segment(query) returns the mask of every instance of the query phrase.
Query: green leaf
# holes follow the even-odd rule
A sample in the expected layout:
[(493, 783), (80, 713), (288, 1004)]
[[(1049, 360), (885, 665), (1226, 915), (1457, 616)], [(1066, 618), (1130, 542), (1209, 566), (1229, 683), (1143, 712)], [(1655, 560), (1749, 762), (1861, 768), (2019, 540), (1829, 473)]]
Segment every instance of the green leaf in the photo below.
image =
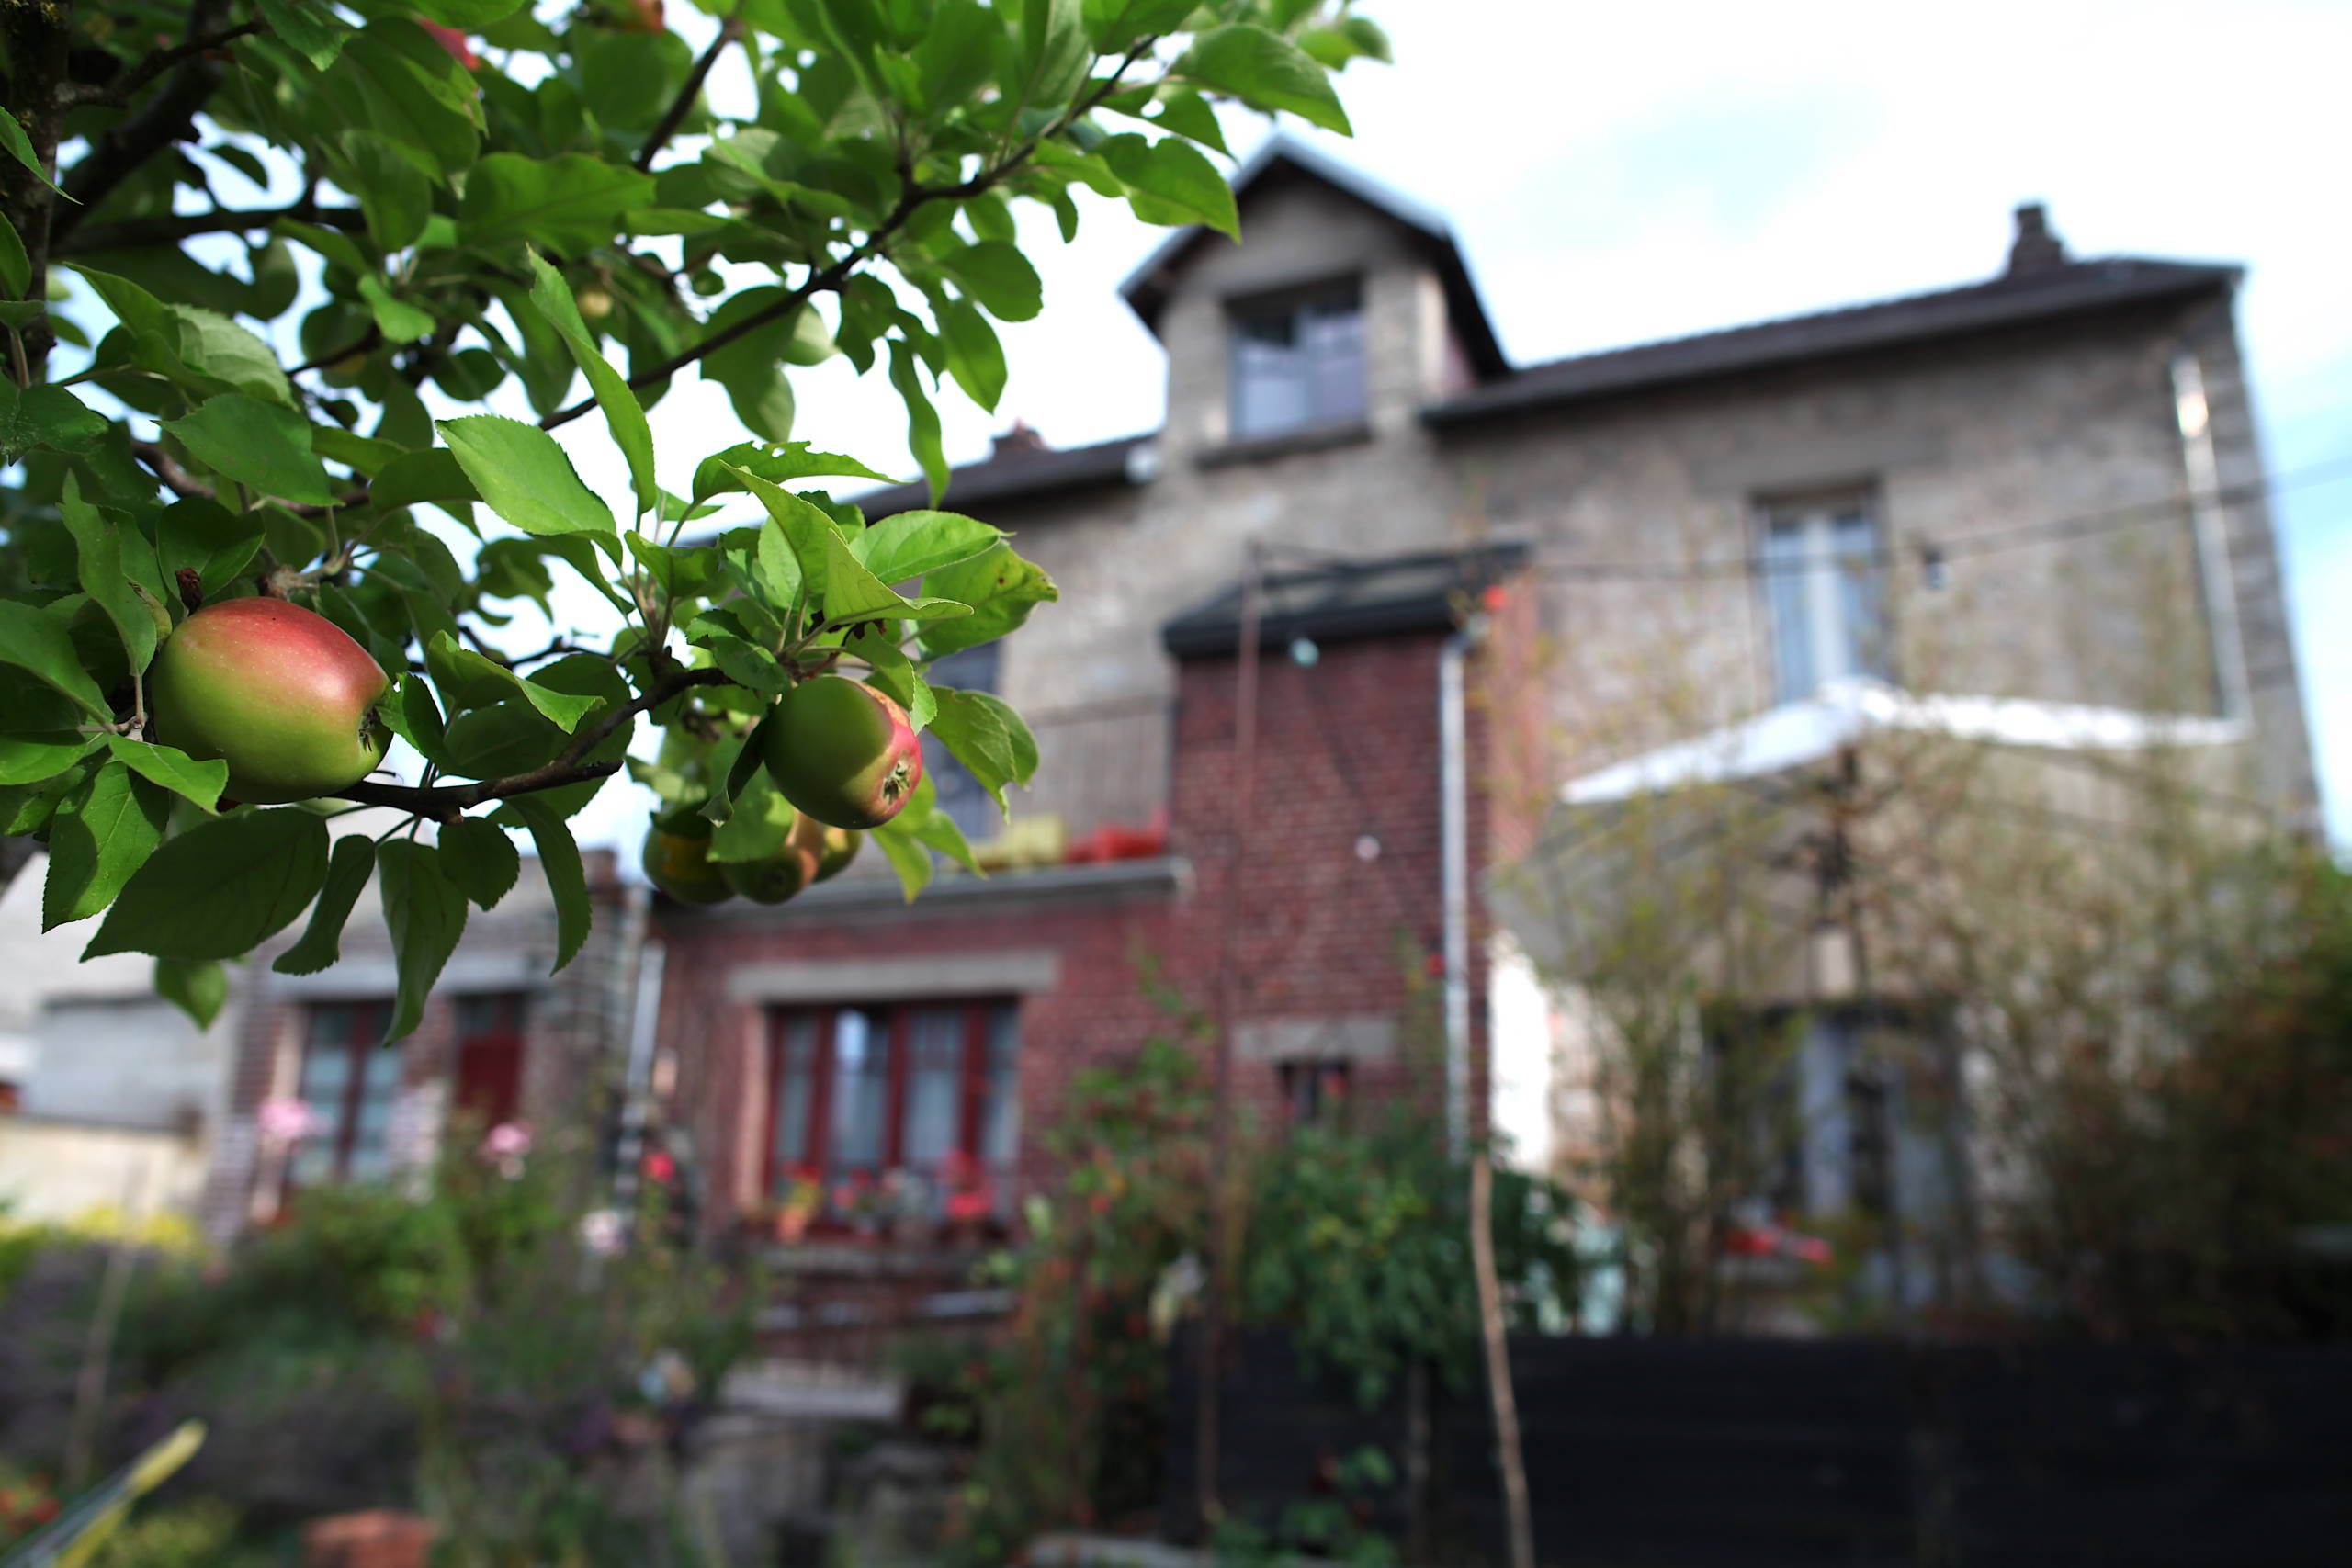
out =
[(241, 812), (209, 820), (162, 845), (124, 887), (84, 957), (131, 951), (191, 960), (227, 959), (243, 955), (296, 918), (319, 890), (326, 871), (329, 832), (323, 819), (307, 810), (290, 807)]
[(1001, 529), (969, 517), (947, 512), (916, 510), (892, 514), (849, 540), (851, 551), (880, 581), (896, 583), (922, 578), (938, 569), (981, 555), (1005, 536)]
[(1022, 626), (1036, 604), (1058, 599), (1057, 589), (1045, 571), (1001, 543), (980, 555), (927, 574), (922, 584), (927, 593), (969, 604), (973, 613), (967, 617), (933, 622), (922, 628), (922, 640), (925, 656), (934, 658), (994, 640)]
[(62, 805), (51, 821), (49, 836), (50, 861), (42, 897), (42, 929), (46, 931), (95, 915), (107, 907), (155, 852), (170, 814), (169, 795), (119, 765), (99, 767)]
[(106, 736), (106, 743), (117, 760), (151, 782), (186, 798), (208, 814), (217, 814), (218, 801), (227, 784), (228, 764), (219, 761), (198, 761), (177, 749), (116, 735)]
[(1268, 112), (1287, 111), (1317, 126), (1347, 136), (1352, 130), (1324, 69), (1288, 39), (1256, 25), (1233, 23), (1199, 35), (1173, 69), (1177, 75)]
[(793, 682), (772, 651), (724, 632), (707, 632), (693, 639), (710, 653), (714, 663), (732, 681), (749, 690), (772, 697), (782, 695)]
[(396, 971), (394, 1009), (382, 1039), (387, 1043), (405, 1038), (419, 1025), (432, 987), (462, 935), (468, 916), (466, 894), (444, 874), (442, 857), (435, 849), (396, 838), (377, 847), (377, 882), (383, 913), (390, 930)]
[(49, 177), (38, 158), (28, 136), (12, 110), (0, 109), (0, 149), (4, 149), (38, 179), (41, 185), (61, 196), (65, 193)]
[(1003, 241), (983, 240), (938, 259), (935, 265), (967, 294), (1001, 320), (1021, 321), (1035, 318), (1042, 307), (1042, 284), (1032, 264), (1019, 248)]
[(417, 342), (431, 336), (437, 325), (436, 319), (427, 311), (394, 297), (381, 278), (369, 272), (359, 278), (358, 290), (368, 303), (379, 330), (390, 343)]
[(248, 567), (262, 546), (264, 530), (258, 515), (233, 513), (213, 502), (198, 498), (178, 502), (162, 511), (156, 525), (156, 556), (163, 581), (176, 587), (176, 574), (184, 569), (197, 571), (201, 591), (209, 598), (215, 597)]
[(759, 862), (780, 853), (791, 833), (797, 816), (794, 807), (775, 790), (764, 767), (753, 770), (741, 790), (733, 797), (731, 814), (714, 830), (708, 852), (708, 859), (720, 863)]
[(508, 798), (494, 818), (526, 829), (531, 834), (557, 908), (557, 955), (551, 973), (562, 970), (581, 950), (592, 928), (594, 907), (578, 848), (567, 824), (552, 807), (532, 795)]
[(419, 168), (444, 175), (464, 172), (477, 158), (483, 122), (478, 86), (436, 40), (406, 17), (381, 17), (346, 42), (336, 68), (322, 73), (305, 107), (315, 128), (327, 131), (358, 128), (373, 130), (406, 150)]
[(82, 667), (80, 658), (63, 624), (36, 606), (18, 600), (0, 599), (0, 661), (23, 669), (77, 703), (95, 718), (111, 723), (113, 716), (102, 693)]
[(1069, 101), (1085, 79), (1090, 56), (1081, 0), (1023, 0), (1019, 43), (1021, 77), (1013, 86), (1022, 107), (1050, 108)]
[(965, 299), (947, 299), (935, 311), (942, 339), (947, 350), (949, 372), (977, 405), (993, 412), (1001, 397), (1008, 376), (1002, 347), (983, 312)]
[(1123, 183), (1158, 202), (1172, 219), (1138, 208), (1136, 215), (1148, 220), (1205, 224), (1238, 241), (1239, 233), (1238, 211), (1232, 190), (1205, 156), (1188, 141), (1170, 136), (1153, 142), (1133, 133), (1111, 137), (1099, 151)]
[(754, 443), (740, 444), (704, 459), (696, 468), (692, 499), (698, 504), (715, 494), (748, 489), (735, 472), (777, 484), (805, 478), (826, 476), (853, 477), (888, 483), (888, 477), (846, 456), (813, 451), (808, 442), (796, 442), (775, 446)]
[(522, 7), (525, 0), (413, 0), (415, 11), (433, 21), (469, 32), (477, 32), (503, 20)]
[(109, 422), (62, 388), (40, 383), (20, 390), (10, 377), (0, 376), (0, 462), (13, 462), (26, 451), (40, 446), (71, 453), (85, 450), (106, 434)]
[[(340, 152), (343, 170), (338, 182), (347, 182), (360, 201), (368, 231), (379, 249), (388, 254), (402, 251), (419, 239), (433, 213), (434, 179), (388, 138), (354, 129), (330, 140), (326, 145)], [(374, 276), (369, 272), (361, 273), (363, 280)]]
[(512, 891), (519, 877), (520, 855), (505, 831), (485, 818), (460, 818), (439, 828), (437, 840), (444, 874), (475, 904), (487, 911)]
[(289, 975), (306, 975), (326, 970), (340, 959), (339, 939), (352, 909), (374, 872), (376, 861), (376, 844), (365, 832), (354, 832), (335, 840), (323, 885), (301, 938), (272, 962), (274, 972)]
[(590, 385), (615, 441), (629, 465), (639, 514), (656, 508), (660, 493), (655, 479), (653, 440), (641, 404), (624, 378), (602, 355), (589, 333), (566, 280), (534, 250), (526, 253), (536, 279), (529, 299), (561, 336)]
[(22, 297), (27, 291), (30, 279), (30, 263), (20, 238), (11, 222), (0, 216), (0, 288), (12, 297)]
[(389, 462), (373, 480), (369, 491), (370, 505), (386, 511), (429, 502), (478, 502), (483, 499), (453, 451), (444, 447), (407, 452)]
[(616, 542), (616, 525), (608, 506), (582, 482), (566, 454), (551, 434), (531, 424), (497, 415), (474, 415), (438, 422), (437, 427), (462, 469), (486, 502), (502, 518), (525, 533), (539, 536), (580, 534)]
[(936, 712), (937, 704), (933, 690), (910, 664), (881, 664), (867, 678), (867, 683), (887, 693), (906, 711), (912, 729), (919, 734), (928, 727)]
[(911, 904), (933, 877), (934, 866), (930, 853), (908, 834), (894, 833), (885, 830), (870, 834), (868, 839), (881, 850), (900, 879), (906, 901)]
[(599, 696), (560, 692), (516, 673), (512, 668), (460, 645), (454, 637), (445, 633), (435, 636), (425, 647), (425, 661), (435, 683), (456, 709), (488, 705), (511, 694), (521, 696), (529, 705), (568, 733), (576, 729), (582, 718), (601, 702)]
[(933, 687), (938, 708), (929, 728), (996, 801), (1001, 810), (1007, 810), (1004, 785), (1026, 782), (1035, 773), (1039, 759), (1034, 739), (1011, 706), (990, 694)]
[(224, 966), (217, 962), (189, 962), (160, 957), (153, 962), (153, 985), (157, 994), (179, 1008), (201, 1030), (209, 1029), (222, 1009), (228, 996), (228, 978)]
[(1096, 33), (1095, 48), (1102, 54), (1123, 54), (1143, 39), (1177, 31), (1198, 6), (1201, 0), (1125, 0), (1124, 4), (1114, 3), (1104, 7), (1109, 14)]
[(483, 158), (468, 174), (458, 212), (460, 239), (469, 247), (483, 249), (527, 241), (563, 255), (578, 255), (611, 243), (625, 212), (653, 204), (654, 178), (583, 153), (562, 153), (542, 161), (502, 152)]
[(1149, 122), (1222, 152), (1228, 152), (1220, 125), (1211, 106), (1196, 90), (1177, 88), (1168, 90), (1159, 101), (1159, 112)]
[(288, 219), (281, 219), (273, 225), (273, 231), (299, 242), (329, 262), (362, 277), (372, 274), (371, 265), (357, 244), (342, 232)]
[[(60, 502), (61, 515), (75, 544), (80, 585), (112, 623), (124, 646), (131, 672), (144, 672), (162, 634), (153, 613), (132, 588), (121, 553), (121, 533), (103, 513), (82, 500), (77, 475), (67, 473)], [(135, 532), (129, 536), (144, 547)]]
[(269, 36), (292, 49), (322, 73), (330, 68), (353, 31), (317, 0), (257, 0), (261, 18), (267, 28)]
[(95, 747), (98, 739), (70, 730), (50, 730), (0, 736), (0, 788), (39, 784), (62, 772)]
[(187, 416), (162, 425), (206, 466), (263, 495), (311, 504), (326, 504), (335, 500), (323, 468), (311, 449), (310, 423), (295, 410), (238, 393), (212, 397)]
[(899, 393), (909, 413), (910, 446), (925, 474), (931, 502), (935, 505), (947, 489), (951, 471), (944, 457), (939, 415), (922, 386), (910, 345), (902, 339), (891, 341), (889, 378)]

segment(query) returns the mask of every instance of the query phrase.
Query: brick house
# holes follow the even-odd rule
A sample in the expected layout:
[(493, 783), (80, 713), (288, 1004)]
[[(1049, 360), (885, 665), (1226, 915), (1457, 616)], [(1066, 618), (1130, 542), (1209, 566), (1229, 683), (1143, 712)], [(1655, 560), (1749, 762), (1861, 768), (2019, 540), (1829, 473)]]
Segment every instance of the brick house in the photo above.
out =
[[(625, 889), (608, 850), (583, 855), (595, 919), (585, 947), (560, 974), (549, 973), (557, 946), (554, 904), (537, 860), (525, 856), (517, 885), (493, 910), (471, 910), (463, 941), (446, 966), (416, 1030), (390, 1048), (379, 1048), (396, 987), (390, 935), (372, 897), (364, 897), (345, 930), (337, 964), (308, 976), (276, 974), (268, 964), (300, 934), (298, 927), (273, 937), (239, 973), (223, 1097), (197, 1214), (208, 1235), (221, 1238), (274, 1216), (292, 1190), (321, 1181), (389, 1177), (429, 1162), (449, 1128), (521, 1122), (542, 1131), (569, 1127), (588, 1137), (618, 1123), (644, 921), (644, 895)], [(309, 1130), (291, 1143), (275, 1134), (266, 1108), (301, 1106)], [(334, 824), (342, 831), (382, 830), (389, 813), (357, 813)]]
[[(1306, 149), (1276, 140), (1236, 175), (1247, 243), (1179, 231), (1123, 287), (1168, 354), (1167, 423), (1150, 434), (1056, 451), (1021, 427), (955, 477), (945, 503), (1012, 529), (1065, 592), (1011, 640), (956, 658), (936, 679), (1002, 693), (1034, 723), (1045, 761), (993, 877), (944, 876), (910, 908), (871, 864), (781, 908), (655, 908), (667, 962), (658, 1037), (678, 1065), (671, 1116), (704, 1156), (716, 1228), (759, 1210), (790, 1172), (990, 1168), (1007, 1194), (1038, 1171), (1034, 1130), (1054, 1120), (1073, 1070), (1130, 1052), (1167, 1021), (1145, 993), (1150, 976), (1207, 1010), (1231, 977), (1238, 1093), (1267, 1116), (1319, 1114), (1331, 1092), (1421, 1095), (1432, 1114), (1510, 1131), (1522, 1159), (1552, 1157), (1559, 1024), (1520, 944), (1485, 908), (1487, 876), (1536, 844), (1563, 784), (1865, 682), (2108, 712), (2218, 716), (2245, 784), (2291, 823), (2315, 820), (2315, 790), (2233, 310), (2236, 268), (2150, 259), (2070, 259), (2038, 207), (2020, 208), (2007, 265), (1986, 282), (1523, 368), (1509, 366), (1443, 220)], [(1253, 810), (1234, 812), (1240, 581), (1252, 550), (1263, 572)], [(994, 812), (937, 756), (942, 798), (981, 837)], [(928, 502), (910, 486), (862, 497), (869, 518)]]

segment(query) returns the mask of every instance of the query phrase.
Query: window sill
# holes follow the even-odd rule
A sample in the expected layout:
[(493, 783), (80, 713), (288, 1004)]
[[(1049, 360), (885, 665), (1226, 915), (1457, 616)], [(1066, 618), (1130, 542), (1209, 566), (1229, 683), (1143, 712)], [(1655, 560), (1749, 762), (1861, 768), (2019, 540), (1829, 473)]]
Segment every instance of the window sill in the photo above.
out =
[(1217, 468), (1371, 442), (1374, 434), (1367, 421), (1358, 420), (1343, 423), (1322, 425), (1228, 442), (1201, 450), (1194, 458), (1200, 468)]

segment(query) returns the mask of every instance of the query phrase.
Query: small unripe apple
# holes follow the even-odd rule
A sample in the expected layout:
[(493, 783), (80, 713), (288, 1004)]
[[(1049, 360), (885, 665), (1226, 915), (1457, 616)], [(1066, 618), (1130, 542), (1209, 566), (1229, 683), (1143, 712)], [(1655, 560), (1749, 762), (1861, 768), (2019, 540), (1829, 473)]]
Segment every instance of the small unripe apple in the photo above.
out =
[(640, 865), (654, 886), (683, 903), (712, 906), (726, 901), (734, 895), (719, 866), (707, 858), (712, 828), (707, 821), (687, 813), (657, 821), (650, 829), (641, 851)]
[(614, 297), (601, 286), (591, 284), (579, 290), (575, 297), (575, 302), (583, 319), (591, 321), (602, 320), (610, 315), (615, 306)]
[(814, 882), (822, 882), (840, 873), (854, 860), (864, 840), (862, 832), (826, 825), (804, 813), (796, 819), (792, 839), (793, 846), (815, 857)]
[(781, 699), (764, 728), (763, 761), (777, 788), (797, 809), (831, 827), (870, 829), (893, 818), (911, 796), (923, 773), (921, 744), (903, 709), (887, 694), (863, 682), (829, 673), (798, 683)]
[(766, 905), (780, 905), (791, 899), (817, 879), (817, 859), (790, 840), (774, 855), (761, 861), (717, 863), (727, 886), (751, 901)]
[(229, 600), (195, 612), (164, 642), (146, 675), (147, 692), (157, 739), (198, 759), (228, 762), (227, 796), (243, 803), (285, 803), (332, 794), (361, 780), (382, 761), (390, 735), (372, 709), (389, 683), (383, 671), (358, 643), (325, 617), (278, 598)]

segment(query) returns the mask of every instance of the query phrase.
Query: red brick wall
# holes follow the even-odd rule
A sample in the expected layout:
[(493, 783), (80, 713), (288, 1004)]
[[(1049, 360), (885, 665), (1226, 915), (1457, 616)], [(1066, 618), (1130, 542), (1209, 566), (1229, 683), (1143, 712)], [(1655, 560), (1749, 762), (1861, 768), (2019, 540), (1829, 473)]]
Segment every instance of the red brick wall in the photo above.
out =
[[(1147, 964), (1192, 1009), (1213, 1018), (1229, 931), (1243, 1022), (1389, 1013), (1404, 1018), (1397, 1060), (1355, 1069), (1358, 1096), (1412, 1096), (1436, 1115), (1442, 1108), (1438, 671), (1442, 633), (1333, 642), (1308, 666), (1273, 650), (1261, 659), (1256, 782), (1246, 822), (1234, 804), (1236, 661), (1231, 656), (1187, 660), (1180, 670), (1170, 791), (1170, 852), (1191, 863), (1191, 891), (1040, 903), (866, 907), (819, 922), (799, 908), (770, 918), (740, 904), (709, 914), (665, 907), (656, 912), (670, 947), (661, 1038), (679, 1054), (678, 1111), (709, 1168), (712, 1224), (730, 1223), (736, 1194), (756, 1190), (764, 1178), (765, 1032), (763, 1010), (728, 999), (727, 976), (748, 963), (1055, 951), (1062, 962), (1059, 989), (1020, 998), (1025, 1179), (1044, 1175), (1034, 1135), (1057, 1119), (1076, 1070), (1131, 1055), (1152, 1034), (1175, 1032), (1175, 1021), (1144, 995)], [(1492, 649), (1469, 660), (1469, 839), (1473, 887), (1493, 848), (1524, 846), (1530, 818), (1491, 788), (1500, 735), (1524, 741), (1529, 710), (1510, 673), (1532, 622), (1498, 604)], [(1279, 1113), (1278, 1066), (1254, 1060), (1237, 1064), (1236, 1095), (1263, 1119)], [(1485, 966), (1473, 898), (1473, 1063), (1483, 1055)], [(1236, 902), (1227, 897), (1237, 838), (1244, 856)], [(1484, 1105), (1484, 1071), (1476, 1072), (1471, 1103)]]

